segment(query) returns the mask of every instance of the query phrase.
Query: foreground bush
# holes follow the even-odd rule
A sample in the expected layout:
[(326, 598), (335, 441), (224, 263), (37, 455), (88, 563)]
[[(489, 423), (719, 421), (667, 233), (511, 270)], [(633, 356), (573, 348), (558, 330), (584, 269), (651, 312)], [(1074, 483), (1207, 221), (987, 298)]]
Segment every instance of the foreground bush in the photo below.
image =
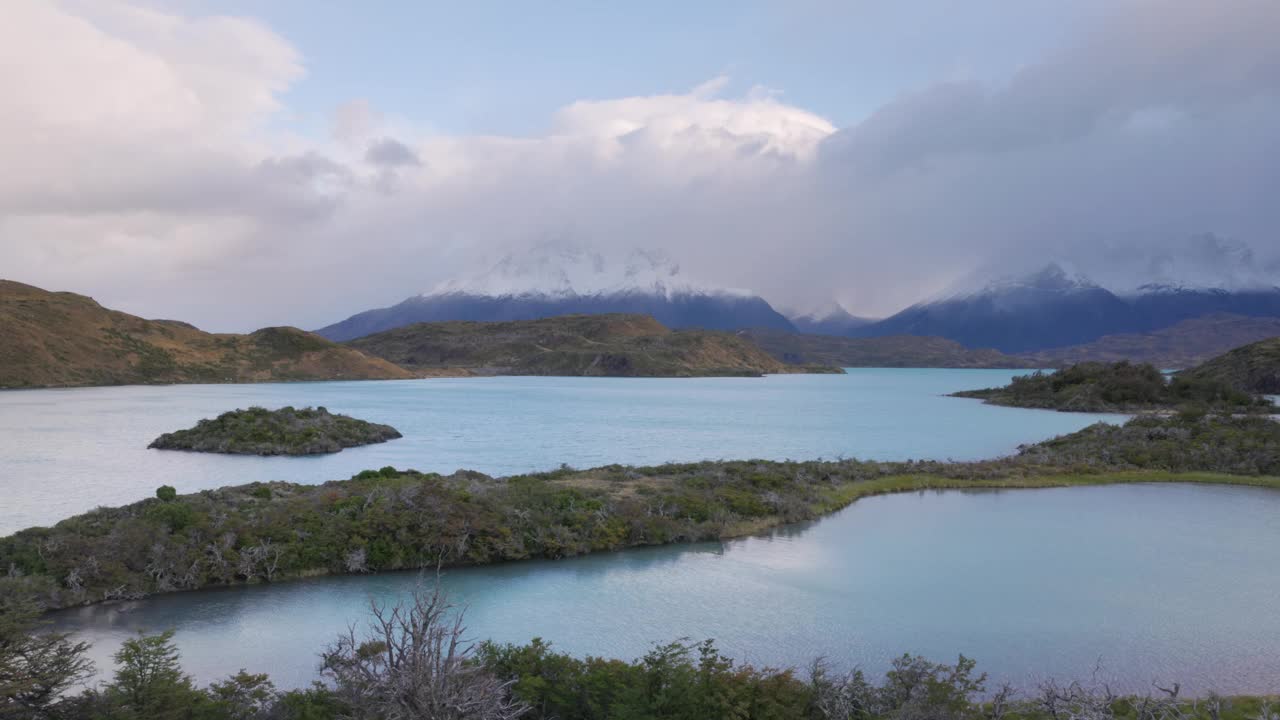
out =
[[(693, 643), (683, 640), (659, 646), (639, 660), (581, 659), (555, 652), (541, 639), (526, 645), (469, 644), (461, 615), (436, 588), (423, 588), (393, 607), (373, 606), (366, 633), (354, 628), (339, 636), (322, 658), (322, 680), (308, 689), (279, 692), (265, 675), (239, 674), (199, 689), (182, 670), (170, 632), (127, 640), (115, 657), (116, 669), (112, 680), (74, 696), (60, 694), (91, 670), (83, 657), (86, 647), (57, 636), (39, 636), (30, 618), (30, 604), (0, 606), (0, 718), (16, 720), (510, 720), (641, 720), (1114, 720), (1280, 720), (1268, 698), (1179, 698), (1177, 684), (1145, 696), (1118, 696), (1102, 685), (1044, 683), (1022, 695), (1008, 686), (992, 688), (973, 660), (961, 656), (953, 666), (906, 654), (896, 660), (878, 683), (859, 670), (836, 674), (824, 660), (815, 661), (805, 673), (738, 665), (709, 642)], [(30, 648), (62, 658), (62, 662), (42, 665), (40, 686), (58, 688), (58, 693), (30, 694)]]

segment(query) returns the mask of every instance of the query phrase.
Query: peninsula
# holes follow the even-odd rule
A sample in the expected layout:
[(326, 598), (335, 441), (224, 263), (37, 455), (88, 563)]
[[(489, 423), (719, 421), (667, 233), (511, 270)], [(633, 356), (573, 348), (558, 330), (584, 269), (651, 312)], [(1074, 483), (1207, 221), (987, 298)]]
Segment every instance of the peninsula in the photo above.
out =
[(1181, 408), (1201, 408), (1230, 413), (1262, 412), (1275, 408), (1271, 401), (1236, 388), (1217, 378), (1194, 373), (1179, 374), (1170, 379), (1154, 366), (1121, 361), (1116, 363), (1081, 363), (1051, 373), (1037, 372), (1015, 378), (1005, 387), (955, 392), (952, 396), (981, 399), (990, 404), (1014, 407), (1050, 409), (1067, 412), (1115, 412), (1124, 413), (1174, 410)]
[(45, 528), (31, 528), (0, 539), (0, 566), (51, 609), (186, 589), (274, 581), (324, 574), (355, 573), (568, 556), (628, 547), (725, 538), (759, 532), (773, 526), (816, 518), (868, 495), (921, 489), (1043, 487), (1131, 482), (1208, 482), (1280, 487), (1280, 423), (1261, 416), (1233, 417), (1137, 417), (1122, 427), (1103, 424), (1021, 449), (1015, 456), (981, 462), (769, 461), (714, 461), (646, 467), (607, 466), (588, 470), (570, 469), (500, 478), (462, 470), (448, 476), (389, 467), (322, 484), (255, 483), (177, 496), (168, 488), (156, 497), (119, 508), (101, 508)]

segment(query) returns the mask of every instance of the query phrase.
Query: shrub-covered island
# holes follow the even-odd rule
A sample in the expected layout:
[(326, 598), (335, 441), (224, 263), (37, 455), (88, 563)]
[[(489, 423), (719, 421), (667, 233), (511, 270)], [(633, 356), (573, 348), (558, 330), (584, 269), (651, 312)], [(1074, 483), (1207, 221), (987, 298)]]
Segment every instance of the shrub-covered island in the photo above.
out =
[(322, 574), (354, 573), (568, 556), (638, 546), (739, 536), (829, 513), (867, 495), (924, 488), (1033, 487), (1143, 481), (1229, 482), (1280, 487), (1280, 424), (1266, 417), (1179, 417), (1142, 416), (1119, 428), (1105, 424), (1025, 448), (1012, 457), (974, 463), (842, 461), (776, 462), (759, 460), (706, 462), (645, 467), (608, 466), (589, 470), (572, 469), (502, 478), (462, 470), (449, 476), (388, 468), (318, 485), (258, 483), (176, 496), (166, 486), (155, 498), (117, 508), (101, 508), (45, 528), (32, 528), (0, 539), (0, 565), (50, 607), (63, 607), (176, 590), (287, 579)]
[(1194, 406), (1221, 412), (1254, 412), (1271, 410), (1275, 406), (1268, 400), (1234, 388), (1214, 378), (1203, 378), (1192, 375), (1177, 375), (1170, 379), (1151, 364), (1113, 363), (1082, 363), (1050, 373), (1039, 372), (1014, 378), (1006, 387), (955, 392), (954, 397), (979, 398), (990, 404), (1029, 408), (1041, 408), (1072, 412), (1136, 412), (1166, 410)]
[(345, 448), (377, 443), (402, 437), (401, 433), (389, 425), (371, 423), (344, 415), (330, 413), (325, 407), (295, 409), (288, 406), (277, 410), (254, 407), (227, 412), (214, 419), (201, 420), (195, 427), (161, 435), (148, 448), (234, 454), (271, 455), (305, 455), (335, 453)]

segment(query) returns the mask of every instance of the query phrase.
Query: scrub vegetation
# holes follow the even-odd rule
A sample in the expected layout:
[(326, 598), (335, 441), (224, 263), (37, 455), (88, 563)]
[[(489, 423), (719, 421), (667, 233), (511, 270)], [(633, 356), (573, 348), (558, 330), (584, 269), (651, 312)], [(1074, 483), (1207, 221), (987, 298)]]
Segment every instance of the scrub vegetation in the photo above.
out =
[(0, 568), (51, 609), (187, 589), (274, 581), (325, 574), (361, 573), (568, 556), (647, 545), (728, 538), (819, 517), (866, 495), (929, 488), (1006, 488), (1151, 481), (1218, 482), (1280, 487), (1280, 424), (1261, 416), (1217, 417), (1184, 413), (1171, 417), (1141, 416), (1120, 427), (1103, 424), (1021, 449), (1015, 456), (982, 462), (768, 461), (711, 461), (650, 467), (606, 466), (585, 471), (564, 467), (555, 471), (500, 478), (463, 470), (448, 476), (389, 467), (318, 485), (255, 483), (183, 495), (162, 487), (155, 497), (122, 507), (98, 509), (45, 528), (31, 528), (0, 539)]
[(1115, 363), (1082, 363), (1050, 373), (1038, 372), (1014, 378), (1006, 387), (956, 392), (953, 396), (984, 399), (989, 404), (1028, 408), (1040, 408), (1074, 412), (1135, 412), (1195, 408), (1234, 413), (1267, 411), (1275, 409), (1271, 402), (1214, 377), (1201, 376), (1194, 373), (1177, 375), (1168, 380), (1155, 366), (1122, 361)]
[(254, 407), (227, 412), (213, 419), (202, 419), (195, 427), (162, 435), (150, 444), (148, 448), (234, 454), (275, 455), (306, 455), (338, 452), (345, 448), (384, 442), (403, 436), (389, 425), (371, 423), (344, 415), (330, 413), (325, 407), (296, 409), (288, 406), (277, 410)]
[(192, 720), (516, 720), (1008, 720), (1276, 720), (1280, 704), (1275, 697), (1181, 697), (1178, 684), (1155, 685), (1147, 695), (1119, 695), (1103, 684), (1044, 682), (1023, 690), (989, 682), (974, 660), (961, 656), (952, 664), (910, 655), (898, 657), (879, 679), (858, 670), (840, 672), (820, 657), (803, 669), (760, 668), (739, 664), (719, 651), (713, 641), (679, 640), (657, 646), (637, 661), (559, 654), (540, 638), (523, 645), (472, 644), (461, 613), (437, 588), (422, 586), (400, 605), (373, 605), (367, 622), (338, 635), (319, 659), (319, 678), (310, 688), (280, 692), (266, 675), (240, 672), (200, 689), (184, 671), (170, 632), (127, 639), (114, 657), (114, 673), (108, 681), (77, 693), (68, 691), (89, 678), (94, 668), (84, 657), (86, 647), (61, 635), (40, 632), (36, 603), (5, 579), (0, 581), (0, 717), (27, 720), (187, 719)]

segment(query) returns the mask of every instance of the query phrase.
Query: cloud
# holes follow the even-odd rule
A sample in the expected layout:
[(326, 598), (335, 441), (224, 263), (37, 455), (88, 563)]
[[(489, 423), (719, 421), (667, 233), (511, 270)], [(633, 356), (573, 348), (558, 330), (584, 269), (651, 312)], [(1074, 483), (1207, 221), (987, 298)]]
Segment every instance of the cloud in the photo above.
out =
[(948, 78), (903, 93), (845, 129), (760, 88), (734, 97), (721, 77), (682, 93), (574, 101), (551, 116), (543, 133), (520, 137), (438, 134), (428, 118), (407, 119), (358, 99), (335, 109), (323, 137), (308, 136), (285, 104), (286, 92), (304, 77), (304, 59), (284, 38), (252, 19), (167, 14), (122, 2), (90, 4), (14, 0), (0, 28), (0, 141), (0, 276), (94, 294), (103, 303), (142, 314), (179, 317), (216, 330), (285, 323), (314, 327), (427, 288), (521, 247), (567, 238), (609, 250), (664, 248), (699, 282), (754, 289), (782, 305), (819, 304), (834, 297), (859, 314), (886, 314), (991, 261), (1028, 264), (1048, 256), (1084, 258), (1114, 273), (1129, 264), (1137, 274), (1176, 267), (1146, 250), (1207, 232), (1252, 246), (1258, 267), (1277, 268), (1280, 158), (1280, 51), (1269, 31), (1280, 25), (1280, 6), (1267, 0), (1119, 2), (1097, 23), (995, 85)]
[(365, 161), (371, 165), (390, 167), (397, 167), (421, 165), (421, 161), (415, 152), (403, 143), (392, 138), (384, 138), (371, 144), (365, 154)]

